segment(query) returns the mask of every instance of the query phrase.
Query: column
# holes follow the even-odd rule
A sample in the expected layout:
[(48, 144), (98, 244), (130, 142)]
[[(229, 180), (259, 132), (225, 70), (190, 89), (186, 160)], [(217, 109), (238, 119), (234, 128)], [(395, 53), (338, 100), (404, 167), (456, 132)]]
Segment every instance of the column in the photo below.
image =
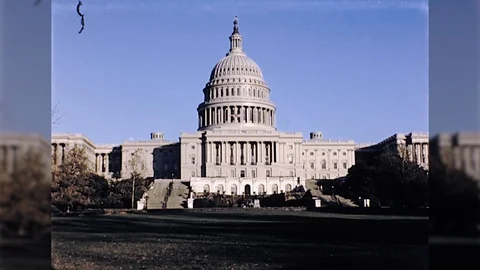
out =
[(419, 164), (420, 165), (422, 160), (421, 159), (421, 144), (417, 143), (416, 145), (417, 155), (417, 164)]
[(98, 169), (98, 154), (95, 154), (95, 172), (96, 172), (100, 171)]
[(249, 123), (250, 121), (250, 112), (251, 114), (250, 109), (251, 108), (247, 106), (245, 109), (246, 119), (246, 123)]
[(428, 164), (428, 144), (424, 143), (425, 144), (422, 144), (423, 149), (422, 153), (423, 151), (424, 160), (426, 161), (423, 163)]
[(106, 173), (109, 173), (109, 154), (107, 154), (109, 153), (105, 154), (105, 166), (106, 170), (105, 168)]
[(269, 164), (272, 164), (273, 160), (272, 155), (273, 150), (272, 152), (272, 142), (268, 142), (267, 145), (268, 156), (268, 160)]
[(257, 146), (257, 142), (252, 142), (253, 159), (253, 161), (256, 165), (258, 159)]
[(348, 166), (352, 166), (355, 165), (355, 152), (354, 150), (350, 150), (349, 156), (350, 160), (350, 165)]
[(413, 151), (413, 145), (411, 144), (407, 146), (408, 158), (408, 160), (412, 162), (413, 160), (414, 152), (413, 154), (414, 149)]
[(228, 145), (226, 141), (222, 142), (222, 162), (223, 164), (227, 163), (227, 147)]
[(236, 144), (236, 165), (241, 165), (241, 146), (240, 142), (237, 141)]
[(242, 149), (243, 163), (246, 164), (247, 164), (247, 143), (245, 142), (244, 141), (241, 145)]
[(263, 145), (261, 141), (260, 141), (258, 142), (257, 143), (258, 147), (257, 152), (258, 150), (258, 157), (257, 161), (259, 164), (263, 164), (263, 150), (262, 152)]
[(61, 144), (58, 144), (57, 142), (56, 149), (56, 153), (55, 153), (58, 166), (60, 163), (61, 165)]
[(251, 143), (247, 141), (245, 144), (246, 146), (246, 159), (247, 165), (250, 165), (252, 160), (252, 151), (251, 147), (252, 147)]
[(223, 124), (224, 122), (224, 108), (222, 105), (219, 109), (220, 117), (220, 122), (218, 122)]

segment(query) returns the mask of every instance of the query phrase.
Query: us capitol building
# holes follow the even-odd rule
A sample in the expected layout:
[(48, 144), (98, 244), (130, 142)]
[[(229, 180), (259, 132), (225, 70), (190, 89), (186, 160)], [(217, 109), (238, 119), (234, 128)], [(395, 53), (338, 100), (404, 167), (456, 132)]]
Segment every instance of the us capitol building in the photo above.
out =
[[(355, 164), (355, 151), (362, 147), (351, 140), (342, 141), (325, 139), (321, 132), (311, 132), (309, 140), (304, 140), (302, 133), (291, 133), (278, 131), (276, 127), (276, 105), (270, 100), (271, 91), (264, 79), (261, 69), (243, 50), (243, 38), (239, 31), (236, 17), (230, 38), (230, 52), (215, 65), (203, 90), (204, 98), (197, 108), (198, 116), (198, 128), (196, 132), (181, 133), (179, 142), (165, 140), (163, 132), (151, 132), (150, 140), (136, 141), (130, 140), (124, 141), (119, 145), (97, 145), (82, 134), (52, 134), (52, 154), (54, 164), (59, 164), (72, 144), (84, 146), (93, 169), (98, 173), (109, 178), (127, 178), (130, 174), (129, 161), (135, 153), (139, 152), (146, 167), (144, 176), (159, 179), (179, 179), (189, 181), (193, 191), (199, 193), (206, 191), (245, 194), (271, 194), (290, 190), (299, 184), (305, 186), (306, 179), (334, 179), (346, 176), (349, 168)], [(428, 133), (414, 134), (411, 143), (417, 143), (419, 153), (428, 156), (425, 150), (428, 143)], [(424, 159), (418, 159), (420, 163), (426, 163)]]

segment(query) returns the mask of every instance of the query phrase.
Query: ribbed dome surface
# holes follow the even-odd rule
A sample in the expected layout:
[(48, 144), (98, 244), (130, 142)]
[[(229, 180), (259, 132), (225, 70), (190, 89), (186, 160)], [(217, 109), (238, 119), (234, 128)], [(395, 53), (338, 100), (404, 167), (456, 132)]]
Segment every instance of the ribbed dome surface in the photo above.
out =
[(211, 73), (210, 77), (210, 81), (227, 76), (236, 75), (244, 75), (249, 76), (256, 77), (263, 80), (263, 75), (259, 66), (251, 59), (243, 53), (238, 53), (230, 54), (222, 59), (216, 64)]

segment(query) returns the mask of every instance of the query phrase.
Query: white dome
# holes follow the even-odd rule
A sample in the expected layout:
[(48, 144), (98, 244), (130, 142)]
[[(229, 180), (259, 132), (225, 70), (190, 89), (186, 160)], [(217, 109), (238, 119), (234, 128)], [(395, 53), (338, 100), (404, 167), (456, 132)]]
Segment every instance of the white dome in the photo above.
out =
[(198, 130), (214, 130), (219, 129), (242, 130), (246, 129), (257, 130), (276, 130), (275, 126), (276, 108), (270, 99), (270, 90), (268, 86), (264, 81), (262, 72), (259, 66), (244, 53), (242, 46), (243, 38), (238, 31), (238, 22), (235, 17), (233, 32), (230, 37), (230, 49), (227, 55), (216, 64), (211, 72), (209, 81), (203, 90), (204, 100), (197, 108), (198, 114), (199, 126)]
[(255, 77), (263, 81), (263, 75), (259, 66), (250, 58), (243, 53), (239, 53), (229, 54), (218, 62), (213, 69), (210, 76), (210, 81), (213, 81), (217, 79), (221, 79), (226, 77), (242, 75), (240, 76)]

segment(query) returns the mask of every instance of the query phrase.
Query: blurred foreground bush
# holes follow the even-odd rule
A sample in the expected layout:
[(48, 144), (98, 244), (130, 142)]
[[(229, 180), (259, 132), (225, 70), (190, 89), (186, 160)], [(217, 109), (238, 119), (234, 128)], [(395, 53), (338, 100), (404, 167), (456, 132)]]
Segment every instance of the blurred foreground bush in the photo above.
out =
[(4, 171), (0, 173), (0, 220), (2, 237), (17, 236), (25, 237), (30, 236), (38, 236), (45, 232), (49, 231), (50, 225), (50, 213), (51, 209), (50, 198), (50, 178), (45, 160), (40, 152), (30, 150), (18, 158), (16, 167), (10, 174)]

